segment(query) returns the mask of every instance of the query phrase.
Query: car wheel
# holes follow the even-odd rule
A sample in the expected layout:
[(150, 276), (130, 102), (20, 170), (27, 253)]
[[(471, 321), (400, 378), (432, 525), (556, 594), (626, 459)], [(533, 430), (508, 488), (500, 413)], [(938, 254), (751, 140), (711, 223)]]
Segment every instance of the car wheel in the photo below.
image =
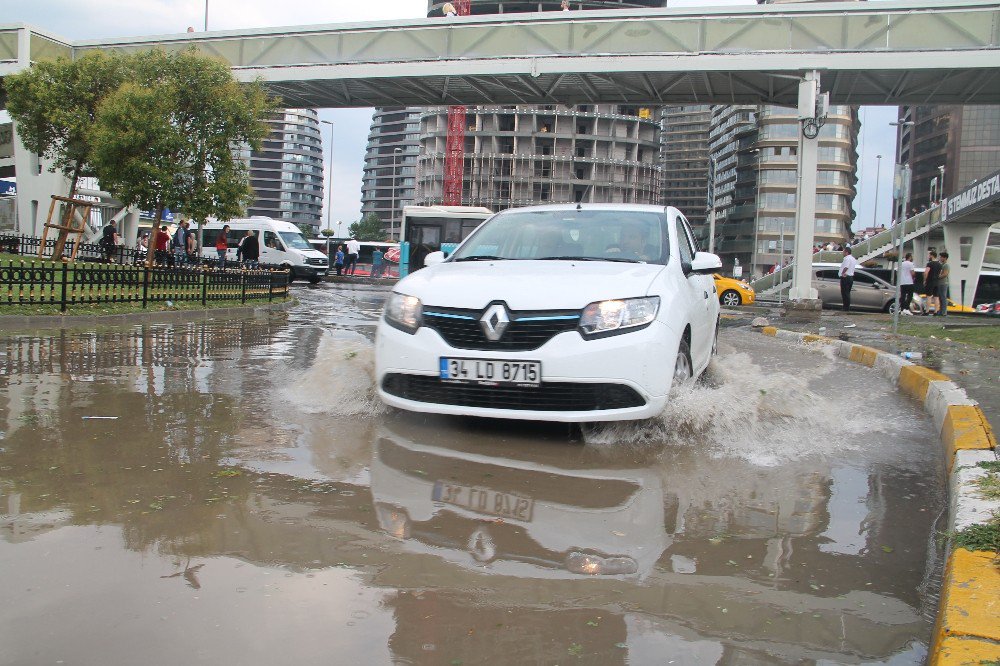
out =
[(720, 301), (724, 306), (733, 307), (740, 306), (742, 303), (742, 298), (738, 292), (730, 289), (723, 292), (723, 293), (720, 297)]
[(673, 378), (674, 385), (684, 384), (690, 382), (693, 377), (693, 368), (691, 360), (689, 343), (683, 338), (680, 344), (675, 362), (675, 366)]
[(719, 330), (720, 319), (717, 319), (713, 341), (711, 353), (712, 356), (717, 356), (718, 352), (718, 348)]
[(896, 300), (891, 300), (884, 306), (883, 311), (890, 314), (895, 314), (896, 310)]
[(312, 286), (317, 284), (321, 281), (321, 277), (314, 276), (309, 278), (309, 282)]

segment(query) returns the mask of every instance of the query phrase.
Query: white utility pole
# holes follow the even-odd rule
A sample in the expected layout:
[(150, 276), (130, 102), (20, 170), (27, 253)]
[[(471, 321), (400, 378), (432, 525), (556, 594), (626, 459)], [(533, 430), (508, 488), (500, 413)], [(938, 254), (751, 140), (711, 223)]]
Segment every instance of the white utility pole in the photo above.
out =
[(819, 92), (820, 77), (818, 71), (807, 72), (799, 85), (798, 98), (798, 113), (801, 126), (798, 153), (798, 180), (796, 194), (796, 227), (795, 231), (792, 286), (788, 296), (791, 301), (817, 300), (818, 293), (811, 283), (815, 221), (819, 131), (827, 112), (827, 97)]

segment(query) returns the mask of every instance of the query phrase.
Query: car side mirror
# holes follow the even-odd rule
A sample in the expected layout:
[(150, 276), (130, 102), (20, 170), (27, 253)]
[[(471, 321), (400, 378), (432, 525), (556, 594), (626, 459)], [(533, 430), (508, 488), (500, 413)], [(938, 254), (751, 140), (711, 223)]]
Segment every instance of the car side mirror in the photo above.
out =
[(682, 262), (681, 266), (685, 275), (694, 274), (710, 274), (718, 272), (722, 266), (721, 260), (717, 255), (705, 252), (696, 252), (690, 263), (686, 262)]
[(442, 263), (445, 260), (446, 256), (443, 251), (436, 251), (430, 253), (425, 256), (424, 261), (424, 266), (430, 266)]

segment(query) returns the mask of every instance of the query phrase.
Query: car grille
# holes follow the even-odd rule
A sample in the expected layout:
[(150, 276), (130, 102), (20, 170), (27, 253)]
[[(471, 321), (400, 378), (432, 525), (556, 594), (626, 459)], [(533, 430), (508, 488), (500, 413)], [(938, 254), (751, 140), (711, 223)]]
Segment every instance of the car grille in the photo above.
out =
[(425, 307), (423, 311), (423, 325), (438, 332), (450, 346), (461, 349), (482, 350), (526, 351), (537, 349), (559, 333), (575, 330), (579, 324), (579, 311), (530, 311), (510, 312), (510, 323), (500, 340), (491, 341), (485, 335), (479, 321), (483, 310)]
[(543, 382), (538, 387), (494, 386), (446, 382), (437, 377), (419, 375), (389, 374), (383, 379), (382, 389), (391, 395), (419, 402), (483, 408), (548, 411), (588, 411), (639, 407), (645, 404), (644, 399), (632, 388), (621, 384), (595, 383)]
[(320, 266), (324, 267), (328, 265), (327, 260), (322, 258), (306, 258), (306, 265), (316, 266)]

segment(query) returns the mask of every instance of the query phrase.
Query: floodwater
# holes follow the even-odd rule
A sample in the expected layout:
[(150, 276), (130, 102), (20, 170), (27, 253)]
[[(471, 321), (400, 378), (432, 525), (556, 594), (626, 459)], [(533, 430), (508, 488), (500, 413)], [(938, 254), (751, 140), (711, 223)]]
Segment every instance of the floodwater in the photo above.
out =
[(406, 414), (381, 407), (371, 384), (373, 324), (385, 293), (327, 287), (299, 289), (302, 305), (291, 312), (249, 319), (58, 332), (3, 333), (0, 350), (0, 664), (874, 664), (922, 663), (928, 652), (940, 570), (935, 534), (945, 505), (943, 458), (928, 419), (871, 371), (745, 330), (726, 330), (708, 380), (681, 394), (659, 420), (582, 429)]

